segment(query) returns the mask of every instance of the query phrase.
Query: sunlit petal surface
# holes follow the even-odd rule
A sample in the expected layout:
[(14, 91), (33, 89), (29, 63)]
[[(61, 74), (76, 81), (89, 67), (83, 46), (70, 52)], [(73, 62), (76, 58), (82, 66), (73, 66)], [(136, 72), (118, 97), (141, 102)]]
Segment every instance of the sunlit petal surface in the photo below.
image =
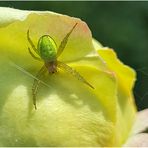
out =
[[(135, 117), (136, 111), (133, 99), (132, 90), (135, 79), (135, 74), (133, 70), (119, 62), (112, 49), (104, 48), (93, 40), (89, 29), (85, 22), (84, 22), (79, 19), (50, 12), (40, 12), (24, 11), (6, 8), (0, 8), (0, 80), (0, 146), (121, 146), (127, 139), (133, 124)], [(76, 22), (79, 23), (70, 37), (68, 43), (59, 60), (76, 69), (95, 89), (94, 90), (60, 69), (56, 74), (51, 75), (47, 74), (43, 79), (43, 83), (40, 85), (37, 97), (37, 110), (33, 109), (31, 90), (33, 81), (33, 77), (43, 64), (39, 61), (35, 61), (30, 55), (28, 51), (28, 44), (26, 35), (29, 28), (30, 34), (36, 46), (40, 36), (47, 34), (49, 34), (56, 42), (58, 46), (65, 35)]]

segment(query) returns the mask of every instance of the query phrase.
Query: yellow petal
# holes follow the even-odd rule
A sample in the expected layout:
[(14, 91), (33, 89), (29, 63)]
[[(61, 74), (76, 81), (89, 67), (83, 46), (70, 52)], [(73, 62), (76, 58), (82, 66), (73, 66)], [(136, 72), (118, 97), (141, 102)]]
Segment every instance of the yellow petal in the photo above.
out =
[(134, 100), (132, 91), (135, 80), (135, 71), (129, 67), (123, 64), (117, 57), (115, 53), (112, 49), (107, 48), (103, 48), (98, 50), (99, 55), (103, 58), (106, 63), (106, 64), (111, 71), (114, 72), (115, 76), (116, 76), (118, 89), (117, 90), (118, 104), (117, 109), (118, 107), (117, 118), (116, 130), (117, 138), (117, 143), (119, 143), (120, 144), (125, 142), (128, 137), (129, 134), (132, 127), (133, 123), (135, 119), (136, 112), (136, 108)]
[[(78, 81), (71, 76), (61, 71), (54, 75), (47, 75), (47, 77), (43, 80), (52, 86), (49, 88), (41, 85), (37, 101), (37, 112), (33, 107), (31, 97), (31, 80), (25, 75), (14, 69), (11, 69), (11, 73), (16, 75), (10, 78), (13, 79), (13, 89), (8, 89), (9, 94), (6, 101), (2, 107), (2, 120), (3, 130), (6, 136), (3, 136), (3, 141), (8, 141), (14, 145), (19, 147), (23, 142), (23, 146), (30, 144), (36, 146), (110, 146), (114, 144), (115, 133), (115, 129), (114, 124), (115, 124), (114, 117), (116, 109), (114, 108), (115, 104), (116, 94), (116, 84), (113, 76), (107, 73), (99, 71), (95, 68), (83, 66), (75, 67), (95, 88), (94, 90), (90, 88), (84, 84)], [(17, 77), (21, 78), (17, 80), (16, 84), (14, 80), (17, 75)], [(26, 145), (24, 141), (28, 141)], [(110, 101), (111, 97), (113, 99)], [(92, 77), (88, 76), (92, 75)]]
[[(111, 146), (115, 145), (116, 100), (116, 81), (114, 75), (108, 71), (99, 56), (94, 57), (93, 61), (84, 58), (84, 56), (95, 51), (92, 42), (91, 34), (86, 24), (78, 19), (75, 19), (70, 17), (47, 12), (43, 14), (30, 12), (27, 16), (20, 21), (20, 18), (14, 16), (11, 23), (8, 21), (1, 23), (0, 35), (0, 68), (1, 66), (0, 75), (1, 78), (0, 89), (1, 98), (0, 103), (0, 122), (0, 142), (1, 146)], [(37, 110), (34, 110), (32, 102), (32, 87), (33, 79), (30, 74), (35, 75), (43, 63), (34, 60), (30, 55), (27, 48), (28, 44), (26, 37), (26, 33), (29, 27), (33, 40), (37, 45), (37, 39), (42, 35), (49, 33), (55, 39), (58, 44), (67, 32), (75, 22), (79, 22), (78, 27), (75, 31), (62, 55), (61, 60), (68, 60), (73, 62), (67, 64), (76, 69), (95, 89), (90, 88), (75, 78), (62, 71), (60, 71), (54, 75), (46, 75), (42, 80), (49, 86), (40, 85), (37, 97)], [(19, 68), (13, 65), (10, 61), (16, 64)], [(27, 70), (30, 73), (26, 73)], [(28, 11), (23, 13), (28, 13)]]
[[(13, 50), (17, 45), (17, 52), (22, 52), (22, 51), (29, 55), (27, 50), (29, 45), (26, 37), (28, 28), (30, 31), (30, 35), (36, 47), (39, 39), (42, 35), (46, 35), (47, 34), (51, 36), (55, 41), (57, 44), (57, 46), (59, 46), (62, 40), (71, 29), (76, 22), (78, 23), (78, 24), (72, 33), (69, 39), (65, 49), (60, 57), (60, 60), (65, 61), (70, 61), (74, 60), (79, 59), (90, 53), (94, 51), (94, 48), (92, 42), (92, 36), (90, 31), (86, 23), (77, 18), (71, 17), (65, 15), (61, 15), (56, 13), (48, 12), (45, 11), (44, 13), (31, 11), (24, 11), (7, 8), (2, 8), (1, 6), (0, 11), (0, 16), (1, 20), (0, 25), (1, 27), (0, 32), (1, 36), (0, 37), (0, 41), (1, 47), (3, 46), (4, 50), (7, 52), (5, 48), (9, 48), (11, 45), (11, 50), (8, 52), (14, 52)], [(7, 45), (8, 41), (10, 43)]]

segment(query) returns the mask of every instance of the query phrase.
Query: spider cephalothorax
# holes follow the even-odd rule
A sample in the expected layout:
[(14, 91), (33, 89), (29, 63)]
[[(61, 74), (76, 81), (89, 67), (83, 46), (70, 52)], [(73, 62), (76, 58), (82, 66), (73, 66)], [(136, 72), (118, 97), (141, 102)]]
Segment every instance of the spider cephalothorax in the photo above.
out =
[(50, 62), (45, 62), (45, 65), (49, 73), (56, 73), (57, 71), (57, 61), (52, 61)]
[(49, 73), (53, 73), (57, 72), (57, 68), (58, 68), (62, 69), (71, 74), (79, 80), (86, 84), (92, 88), (95, 88), (85, 80), (77, 71), (66, 64), (62, 62), (58, 61), (58, 57), (60, 56), (64, 49), (67, 43), (69, 37), (72, 32), (77, 25), (77, 23), (75, 23), (75, 24), (70, 31), (69, 31), (61, 42), (60, 46), (57, 49), (57, 46), (53, 38), (48, 35), (44, 35), (39, 38), (38, 44), (37, 48), (36, 48), (31, 39), (29, 35), (29, 29), (27, 33), (27, 38), (31, 46), (34, 51), (39, 57), (35, 56), (32, 52), (28, 46), (28, 48), (29, 52), (34, 59), (41, 61), (45, 62), (44, 63), (40, 70), (38, 72), (36, 76), (39, 79), (34, 79), (34, 82), (32, 87), (33, 103), (35, 107), (35, 109), (37, 109), (36, 104), (36, 97), (39, 83), (41, 78), (45, 73), (47, 70)]

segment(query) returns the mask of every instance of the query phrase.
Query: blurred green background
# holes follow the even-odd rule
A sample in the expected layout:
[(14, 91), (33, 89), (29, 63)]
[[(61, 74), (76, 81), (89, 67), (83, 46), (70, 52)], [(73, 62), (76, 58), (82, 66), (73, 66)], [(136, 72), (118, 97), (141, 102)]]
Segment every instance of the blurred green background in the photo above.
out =
[(15, 1), (10, 2), (6, 2), (2, 1), (4, 2), (0, 2), (0, 6), (10, 7), (15, 8), (21, 9), (38, 10), (48, 10), (80, 18), (86, 22), (90, 28), (94, 37), (104, 45), (109, 47), (114, 48), (117, 53), (119, 58), (126, 64), (134, 68), (137, 72), (137, 81), (134, 89), (134, 93), (136, 100), (137, 105), (139, 110), (141, 110), (148, 107), (148, 2), (100, 2), (81, 1), (81, 2), (75, 1), (77, 2), (63, 1), (45, 1), (43, 2), (39, 1), (13, 2)]

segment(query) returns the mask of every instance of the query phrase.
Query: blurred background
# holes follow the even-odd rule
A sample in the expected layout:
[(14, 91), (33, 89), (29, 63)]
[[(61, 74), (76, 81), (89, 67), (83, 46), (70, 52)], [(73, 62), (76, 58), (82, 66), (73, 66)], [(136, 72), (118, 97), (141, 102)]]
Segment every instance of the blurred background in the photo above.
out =
[(13, 2), (15, 1), (10, 2), (6, 2), (2, 1), (4, 2), (0, 2), (0, 6), (4, 7), (8, 7), (21, 9), (36, 10), (48, 10), (80, 18), (86, 22), (91, 30), (94, 38), (96, 38), (102, 45), (107, 46), (113, 48), (116, 52), (120, 60), (124, 63), (134, 68), (137, 72), (137, 79), (136, 84), (134, 89), (134, 93), (136, 100), (137, 105), (139, 110), (141, 110), (148, 107), (148, 2), (101, 2), (97, 1), (92, 2), (88, 1), (88, 2), (84, 1), (78, 2), (79, 1), (73, 2), (67, 1), (48, 1), (40, 2), (42, 1), (22, 2)]

